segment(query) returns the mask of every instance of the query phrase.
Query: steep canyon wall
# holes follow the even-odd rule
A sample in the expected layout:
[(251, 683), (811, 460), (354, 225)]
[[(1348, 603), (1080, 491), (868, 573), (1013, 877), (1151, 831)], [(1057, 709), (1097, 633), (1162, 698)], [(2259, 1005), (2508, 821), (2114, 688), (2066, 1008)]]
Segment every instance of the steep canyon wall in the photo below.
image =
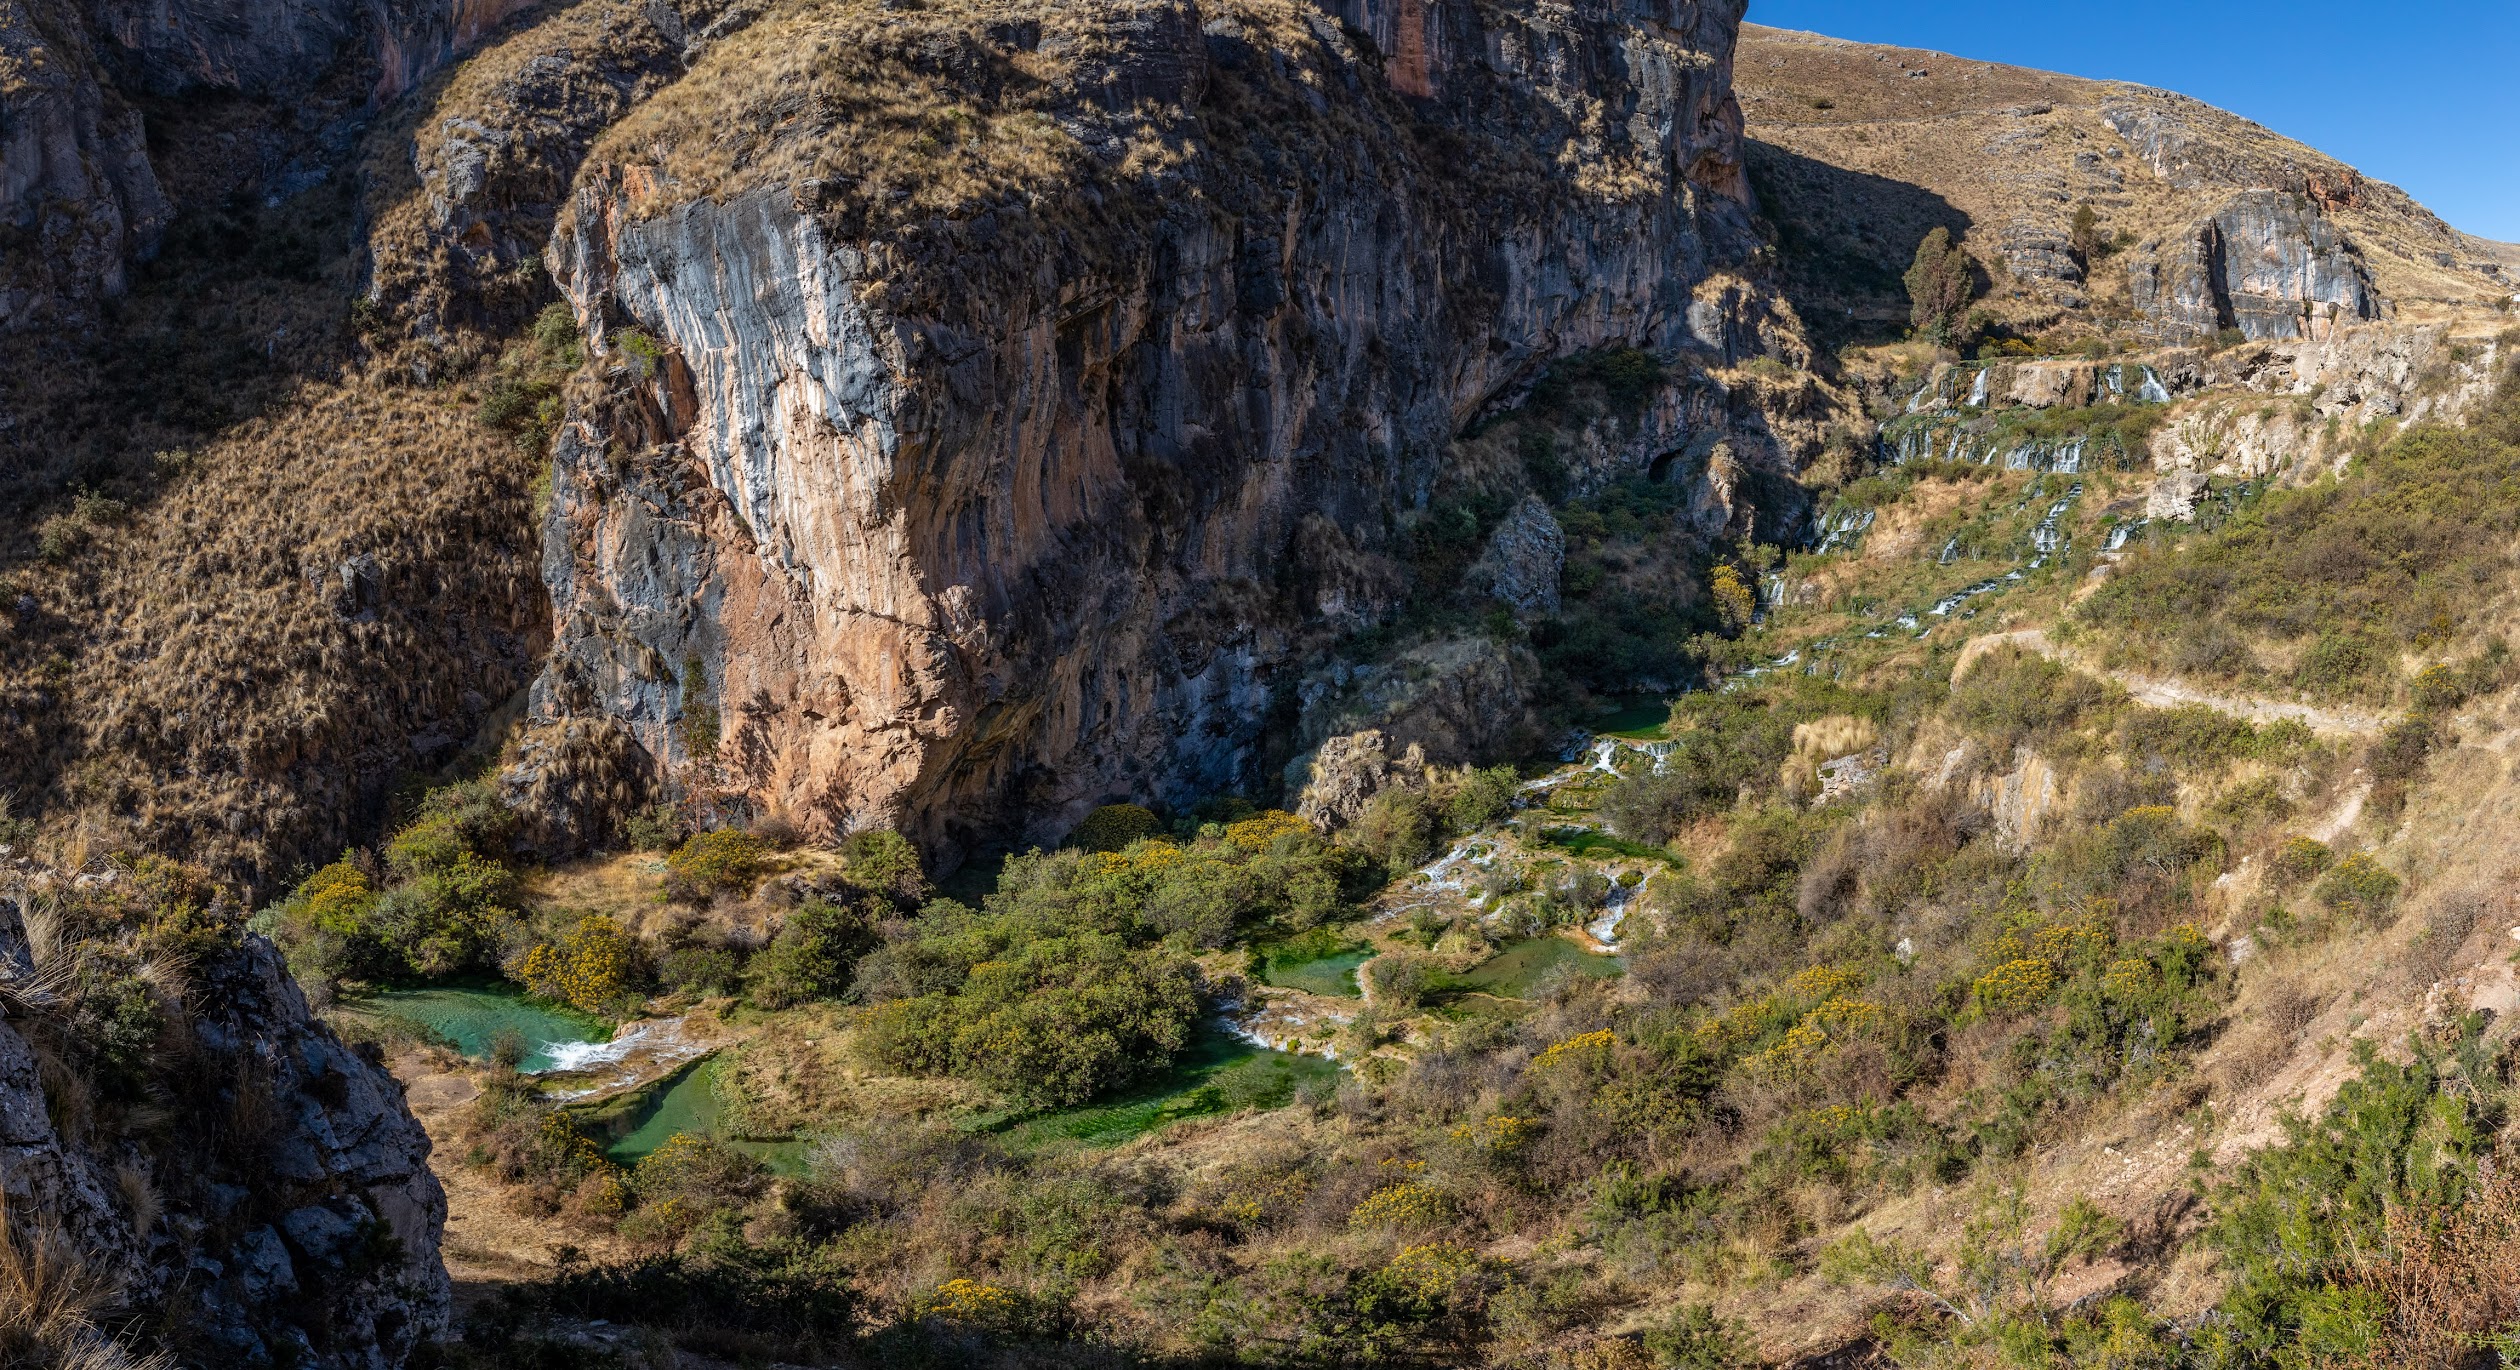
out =
[[(712, 792), (828, 830), (896, 820), (946, 849), (1025, 821), (1047, 836), (1108, 797), (1175, 799), (1254, 783), (1293, 667), (1330, 637), (1387, 616), (1404, 590), (1390, 554), (1399, 527), (1440, 488), (1455, 434), (1566, 353), (1635, 346), (1681, 362), (1684, 377), (1768, 348), (1774, 308), (1725, 274), (1754, 250), (1728, 69), (1739, 4), (1595, 1), (1563, 11), (1357, 2), (1337, 22), (1300, 6), (1210, 2), (988, 6), (989, 19), (901, 34), (900, 79), (942, 86), (990, 118), (1015, 109), (1053, 123), (1078, 158), (1057, 182), (962, 204), (951, 214), (887, 221), (884, 188), (844, 176), (745, 177), (638, 153), (689, 143), (633, 120), (600, 148), (556, 233), (550, 262), (582, 320), (622, 354), (614, 399), (582, 409), (560, 438), (546, 546), (557, 646), (534, 702), (540, 720), (617, 719), (644, 752)], [(1667, 387), (1614, 465), (1694, 449), (1701, 478), (1728, 416), (1685, 379)], [(991, 69), (1031, 73), (1031, 90), (988, 93)], [(766, 163), (803, 167), (815, 154), (773, 142)]]

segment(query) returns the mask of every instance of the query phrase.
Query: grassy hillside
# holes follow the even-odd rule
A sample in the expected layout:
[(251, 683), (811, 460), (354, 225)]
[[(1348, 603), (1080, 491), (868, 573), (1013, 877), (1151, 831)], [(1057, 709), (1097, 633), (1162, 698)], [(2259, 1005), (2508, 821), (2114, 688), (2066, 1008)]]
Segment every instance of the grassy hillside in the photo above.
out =
[[(508, 1293), (485, 1309), (467, 1354), (498, 1360), (597, 1316), (721, 1356), (978, 1364), (1753, 1365), (1857, 1348), (1905, 1364), (2277, 1366), (2338, 1357), (2432, 1366), (2506, 1329), (2508, 1193), (2490, 1166), (2508, 1119), (2508, 1004), (2520, 1001), (2502, 934), (2516, 678), (2499, 635), (2512, 603), (2500, 559), (2477, 545), (2335, 569), (2384, 530), (2420, 549), (2435, 506), (2502, 519), (2516, 391), (2474, 427), (2379, 436), (2340, 480), (2292, 493), (2245, 492), (2219, 524), (2122, 538), (2147, 476), (2106, 466), (2071, 476), (1916, 463), (1847, 486), (1860, 537), (1792, 559), (1726, 679), (1563, 766), (1449, 776), (1386, 794), (1335, 838), (1249, 807), (1103, 811), (1061, 852), (1023, 857), (941, 899), (873, 838), (834, 865), (743, 834), (695, 834), (663, 855), (537, 877), (496, 898), (478, 956), (530, 981), (583, 961), (615, 978), (539, 985), (613, 1014), (678, 1014), (722, 1038), (715, 1123), (626, 1167), (603, 1154), (610, 1111), (570, 1106), (539, 1079), (405, 1042), (405, 1076), (477, 1080), (479, 1102), (431, 1116), (458, 1192), (539, 1216), (503, 1249)], [(2183, 645), (2209, 628), (2263, 656), (2292, 641), (2256, 586), (2280, 585), (2380, 634), (2410, 597), (2433, 607), (2343, 675), (2214, 668)], [(422, 837), (403, 837), (343, 915), (319, 882), (272, 916), (311, 955), (328, 916), (380, 949), (421, 945), (382, 911), (429, 899)], [(593, 1262), (532, 1271), (556, 1231)], [(430, 823), (490, 822), (449, 799)]]

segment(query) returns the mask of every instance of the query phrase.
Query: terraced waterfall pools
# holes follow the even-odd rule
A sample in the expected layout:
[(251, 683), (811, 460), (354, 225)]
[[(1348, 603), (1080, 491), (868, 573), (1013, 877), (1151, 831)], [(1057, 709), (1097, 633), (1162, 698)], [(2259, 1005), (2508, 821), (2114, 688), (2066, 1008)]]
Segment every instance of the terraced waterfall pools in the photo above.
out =
[(514, 1032), (525, 1049), (517, 1067), (522, 1073), (537, 1074), (586, 1069), (618, 1058), (630, 1043), (615, 1040), (612, 1031), (598, 1019), (528, 998), (513, 986), (447, 986), (379, 992), (360, 1002), (362, 1008), (421, 1027), (445, 1039), (467, 1058), (487, 1061), (503, 1035)]

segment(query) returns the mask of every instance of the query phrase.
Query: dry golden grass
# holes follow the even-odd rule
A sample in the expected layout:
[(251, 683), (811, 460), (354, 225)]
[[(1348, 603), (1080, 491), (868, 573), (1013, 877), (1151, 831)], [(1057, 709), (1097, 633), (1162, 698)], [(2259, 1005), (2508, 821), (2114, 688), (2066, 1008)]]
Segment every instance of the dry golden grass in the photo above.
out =
[[(689, 34), (726, 22), (729, 6), (717, 0), (686, 0), (656, 7), (633, 0), (581, 0), (547, 7), (517, 22), (400, 102), (387, 126), (370, 141), (363, 171), (375, 268), (369, 290), (383, 312), (406, 327), (501, 334), (521, 324), (552, 295), (539, 259), (557, 212), (586, 150), (599, 133), (640, 100), (682, 73), (682, 48), (650, 14), (670, 13)], [(460, 156), (476, 159), (477, 190), (449, 203), (450, 163)]]
[(98, 1321), (118, 1309), (120, 1291), (112, 1278), (94, 1268), (57, 1226), (40, 1215), (11, 1210), (6, 1196), (0, 1196), (0, 1362), (16, 1370), (172, 1370), (174, 1359), (166, 1354), (137, 1355), (120, 1346), (99, 1329)]
[(3, 666), (20, 690), (45, 690), (53, 708), (13, 757), (24, 792), (48, 802), (56, 832), (83, 816), (95, 844), (188, 851), (231, 879), (248, 880), (325, 858), (381, 812), (386, 786), (439, 764), (495, 704), (523, 686), (542, 645), (545, 613), (529, 510), (530, 465), (505, 438), (475, 423), (461, 391), (407, 387), (373, 373), (339, 384), (305, 386), (286, 407), (234, 427), (198, 450), (188, 471), (71, 565), (19, 580), (51, 613), (77, 626), (57, 656)]

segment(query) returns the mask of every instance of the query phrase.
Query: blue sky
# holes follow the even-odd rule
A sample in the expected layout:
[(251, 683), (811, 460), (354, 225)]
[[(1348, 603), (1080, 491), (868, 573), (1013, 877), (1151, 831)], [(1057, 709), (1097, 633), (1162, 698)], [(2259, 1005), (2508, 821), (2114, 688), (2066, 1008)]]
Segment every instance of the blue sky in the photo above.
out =
[(2026, 0), (1750, 0), (1751, 21), (1857, 40), (1934, 49), (1972, 58), (2164, 87), (2228, 108), (2404, 188), (2462, 230), (2507, 241), (2520, 241), (2520, 4), (2510, 0), (2359, 0), (2108, 0), (2092, 5)]

